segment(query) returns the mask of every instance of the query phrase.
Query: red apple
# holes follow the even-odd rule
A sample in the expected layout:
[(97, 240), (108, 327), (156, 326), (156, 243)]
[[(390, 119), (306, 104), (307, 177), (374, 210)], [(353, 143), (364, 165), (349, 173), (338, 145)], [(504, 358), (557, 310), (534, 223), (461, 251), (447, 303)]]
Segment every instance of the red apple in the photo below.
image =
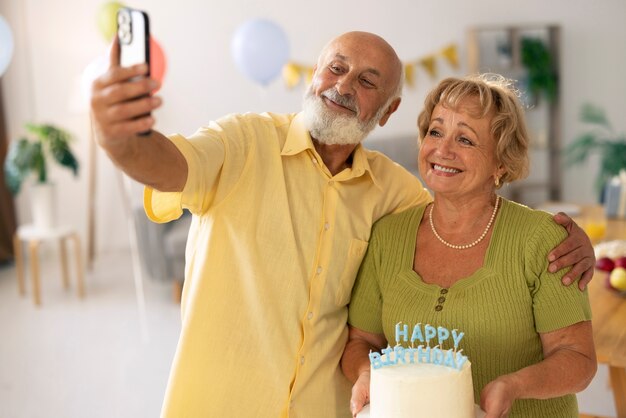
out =
[(610, 258), (606, 257), (601, 257), (596, 261), (596, 265), (595, 268), (602, 271), (611, 272), (617, 264)]
[(619, 267), (626, 268), (626, 256), (621, 256), (614, 260), (614, 267)]

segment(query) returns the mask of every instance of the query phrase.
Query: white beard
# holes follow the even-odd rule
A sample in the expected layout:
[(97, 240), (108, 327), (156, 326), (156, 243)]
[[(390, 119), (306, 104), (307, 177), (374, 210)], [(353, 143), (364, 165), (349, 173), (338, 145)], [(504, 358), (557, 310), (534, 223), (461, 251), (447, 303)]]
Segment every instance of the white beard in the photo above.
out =
[(368, 121), (363, 122), (358, 119), (360, 111), (356, 102), (352, 97), (342, 96), (333, 88), (326, 89), (322, 94), (335, 102), (355, 111), (356, 115), (339, 114), (329, 109), (324, 103), (322, 98), (315, 95), (312, 84), (305, 93), (303, 104), (303, 113), (305, 126), (309, 131), (311, 136), (321, 143), (329, 145), (346, 145), (357, 144), (363, 141), (366, 137), (376, 126), (384, 114), (392, 99), (378, 110), (377, 114)]

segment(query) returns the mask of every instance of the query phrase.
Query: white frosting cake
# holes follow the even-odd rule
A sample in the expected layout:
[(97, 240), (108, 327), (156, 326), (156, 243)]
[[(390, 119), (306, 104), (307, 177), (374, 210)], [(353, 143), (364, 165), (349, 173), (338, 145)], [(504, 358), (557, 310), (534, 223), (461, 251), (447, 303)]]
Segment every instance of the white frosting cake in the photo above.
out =
[(370, 418), (430, 418), (434, 417), (457, 418), (474, 418), (476, 414), (473, 395), (473, 388), (470, 361), (465, 361), (460, 369), (440, 364), (406, 362), (377, 368), (371, 367), (370, 400)]

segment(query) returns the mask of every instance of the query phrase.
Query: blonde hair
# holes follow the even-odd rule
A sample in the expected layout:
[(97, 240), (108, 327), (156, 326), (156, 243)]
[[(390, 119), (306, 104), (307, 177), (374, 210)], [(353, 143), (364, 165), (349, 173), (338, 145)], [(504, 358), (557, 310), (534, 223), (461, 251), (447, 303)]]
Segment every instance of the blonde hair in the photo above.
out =
[(460, 103), (467, 98), (474, 98), (477, 104), (475, 114), (470, 113), (472, 117), (481, 118), (493, 114), (490, 131), (496, 142), (496, 159), (505, 171), (500, 180), (500, 185), (526, 177), (528, 173), (529, 162), (528, 153), (528, 136), (523, 107), (519, 99), (519, 92), (514, 88), (513, 81), (497, 74), (482, 74), (459, 78), (447, 78), (440, 82), (427, 96), (424, 102), (424, 110), (418, 115), (419, 144), (427, 134), (433, 110), (438, 103), (450, 109), (457, 109)]

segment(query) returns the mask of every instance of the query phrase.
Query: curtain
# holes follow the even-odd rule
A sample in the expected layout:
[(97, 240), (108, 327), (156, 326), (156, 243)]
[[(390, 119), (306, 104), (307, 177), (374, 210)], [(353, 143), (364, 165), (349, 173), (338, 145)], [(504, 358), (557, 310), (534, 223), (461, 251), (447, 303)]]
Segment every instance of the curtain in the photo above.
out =
[(5, 120), (3, 96), (1, 82), (0, 85), (0, 265), (13, 259), (14, 252), (12, 238), (16, 228), (16, 222), (12, 196), (6, 186), (4, 178), (4, 163), (7, 151), (9, 141), (7, 137)]

